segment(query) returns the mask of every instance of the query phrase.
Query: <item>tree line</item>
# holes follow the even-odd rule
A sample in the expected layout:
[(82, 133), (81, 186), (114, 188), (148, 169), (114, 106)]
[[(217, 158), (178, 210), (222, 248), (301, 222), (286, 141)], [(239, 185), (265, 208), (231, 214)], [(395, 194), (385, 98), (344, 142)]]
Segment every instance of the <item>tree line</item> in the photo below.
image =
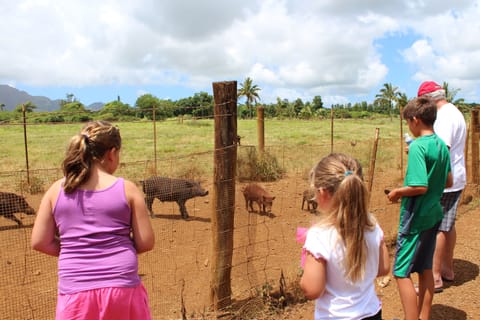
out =
[[(175, 101), (160, 99), (151, 94), (146, 94), (138, 97), (134, 106), (121, 102), (120, 97), (115, 100), (107, 103), (98, 111), (89, 110), (70, 93), (66, 95), (66, 99), (61, 100), (59, 110), (46, 112), (35, 112), (36, 106), (29, 101), (19, 105), (12, 111), (0, 111), (0, 122), (22, 121), (23, 112), (28, 113), (28, 121), (38, 123), (83, 122), (91, 120), (126, 121), (132, 121), (141, 119), (154, 120), (164, 120), (168, 118), (183, 116), (195, 118), (207, 118), (213, 116), (214, 104), (213, 96), (205, 92), (199, 92), (190, 97), (180, 99)], [(299, 98), (293, 101), (286, 99), (277, 98), (275, 103), (260, 103), (260, 94), (261, 88), (254, 84), (252, 79), (247, 77), (238, 90), (237, 97), (242, 103), (238, 103), (237, 116), (243, 120), (255, 117), (255, 109), (260, 106), (264, 108), (264, 114), (265, 118), (290, 119), (310, 119), (327, 118), (331, 116), (332, 112), (335, 118), (369, 118), (376, 115), (388, 116), (392, 117), (399, 115), (400, 111), (408, 102), (409, 98), (390, 83), (385, 83), (373, 102), (364, 101), (355, 103), (335, 104), (328, 108), (324, 106), (321, 96), (316, 96), (310, 101), (304, 101)], [(463, 99), (455, 99), (460, 89), (450, 89), (448, 83), (444, 82), (443, 87), (446, 92), (447, 100), (453, 103), (464, 113), (469, 112), (476, 104), (466, 104)]]

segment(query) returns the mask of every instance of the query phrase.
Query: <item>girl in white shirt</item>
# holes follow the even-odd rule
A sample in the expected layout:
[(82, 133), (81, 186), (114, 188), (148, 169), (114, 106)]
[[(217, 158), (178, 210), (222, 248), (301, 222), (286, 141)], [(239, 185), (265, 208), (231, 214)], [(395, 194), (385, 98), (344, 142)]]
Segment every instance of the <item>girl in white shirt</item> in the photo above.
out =
[(363, 180), (361, 164), (355, 159), (343, 154), (331, 154), (321, 160), (310, 172), (310, 183), (315, 189), (318, 209), (322, 214), (321, 221), (309, 229), (304, 246), (307, 253), (300, 285), (307, 299), (316, 299), (315, 319), (360, 319), (381, 320), (381, 302), (375, 292), (374, 280), (378, 276), (386, 275), (390, 269), (388, 252), (383, 239), (383, 232), (374, 218), (368, 211), (368, 191)]

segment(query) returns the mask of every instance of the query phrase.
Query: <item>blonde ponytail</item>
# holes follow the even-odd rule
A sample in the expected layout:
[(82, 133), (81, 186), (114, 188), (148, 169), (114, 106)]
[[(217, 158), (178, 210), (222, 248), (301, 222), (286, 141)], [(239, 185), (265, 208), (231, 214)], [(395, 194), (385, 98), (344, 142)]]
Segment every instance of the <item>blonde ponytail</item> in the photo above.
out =
[(326, 214), (326, 217), (322, 223), (331, 225), (335, 227), (345, 247), (345, 255), (344, 264), (346, 277), (354, 282), (364, 277), (367, 251), (364, 235), (364, 231), (372, 229), (375, 225), (375, 221), (372, 216), (368, 213), (368, 191), (363, 179), (362, 168), (358, 160), (343, 154), (335, 153), (325, 157), (312, 169), (310, 176), (311, 184), (316, 188), (323, 188), (332, 194), (332, 202), (329, 210)]

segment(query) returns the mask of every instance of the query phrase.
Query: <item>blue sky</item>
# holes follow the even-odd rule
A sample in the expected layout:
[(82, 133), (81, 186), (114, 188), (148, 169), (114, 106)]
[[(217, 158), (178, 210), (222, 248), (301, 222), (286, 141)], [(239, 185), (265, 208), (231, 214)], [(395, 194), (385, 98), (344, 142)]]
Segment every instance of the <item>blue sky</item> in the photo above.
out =
[(314, 96), (321, 95), (325, 104), (365, 101), (371, 102), (385, 83), (391, 83), (410, 97), (415, 96), (419, 85), (423, 80), (446, 81), (450, 87), (461, 89), (457, 96), (469, 102), (480, 102), (480, 43), (477, 39), (480, 34), (480, 0), (435, 1), (425, 0), (396, 1), (372, 0), (249, 0), (238, 1), (188, 0), (128, 0), (80, 1), (27, 0), (12, 1), (0, 0), (3, 15), (0, 21), (1, 61), (0, 82), (35, 95), (46, 96), (52, 99), (64, 99), (69, 92), (84, 104), (114, 101), (119, 95), (123, 102), (133, 105), (139, 96), (149, 93), (162, 99), (180, 99), (202, 91), (212, 93), (212, 82), (236, 80), (239, 86), (248, 76), (260, 87), (261, 102), (270, 103), (282, 99), (311, 101)]

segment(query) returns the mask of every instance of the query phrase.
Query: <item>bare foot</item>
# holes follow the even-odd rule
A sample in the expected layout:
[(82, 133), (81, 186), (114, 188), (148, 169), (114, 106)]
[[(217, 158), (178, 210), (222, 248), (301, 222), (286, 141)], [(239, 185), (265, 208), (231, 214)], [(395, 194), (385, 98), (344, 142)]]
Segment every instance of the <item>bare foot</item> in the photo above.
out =
[(452, 271), (446, 271), (442, 270), (441, 275), (442, 280), (445, 281), (450, 282), (454, 281), (454, 272)]

